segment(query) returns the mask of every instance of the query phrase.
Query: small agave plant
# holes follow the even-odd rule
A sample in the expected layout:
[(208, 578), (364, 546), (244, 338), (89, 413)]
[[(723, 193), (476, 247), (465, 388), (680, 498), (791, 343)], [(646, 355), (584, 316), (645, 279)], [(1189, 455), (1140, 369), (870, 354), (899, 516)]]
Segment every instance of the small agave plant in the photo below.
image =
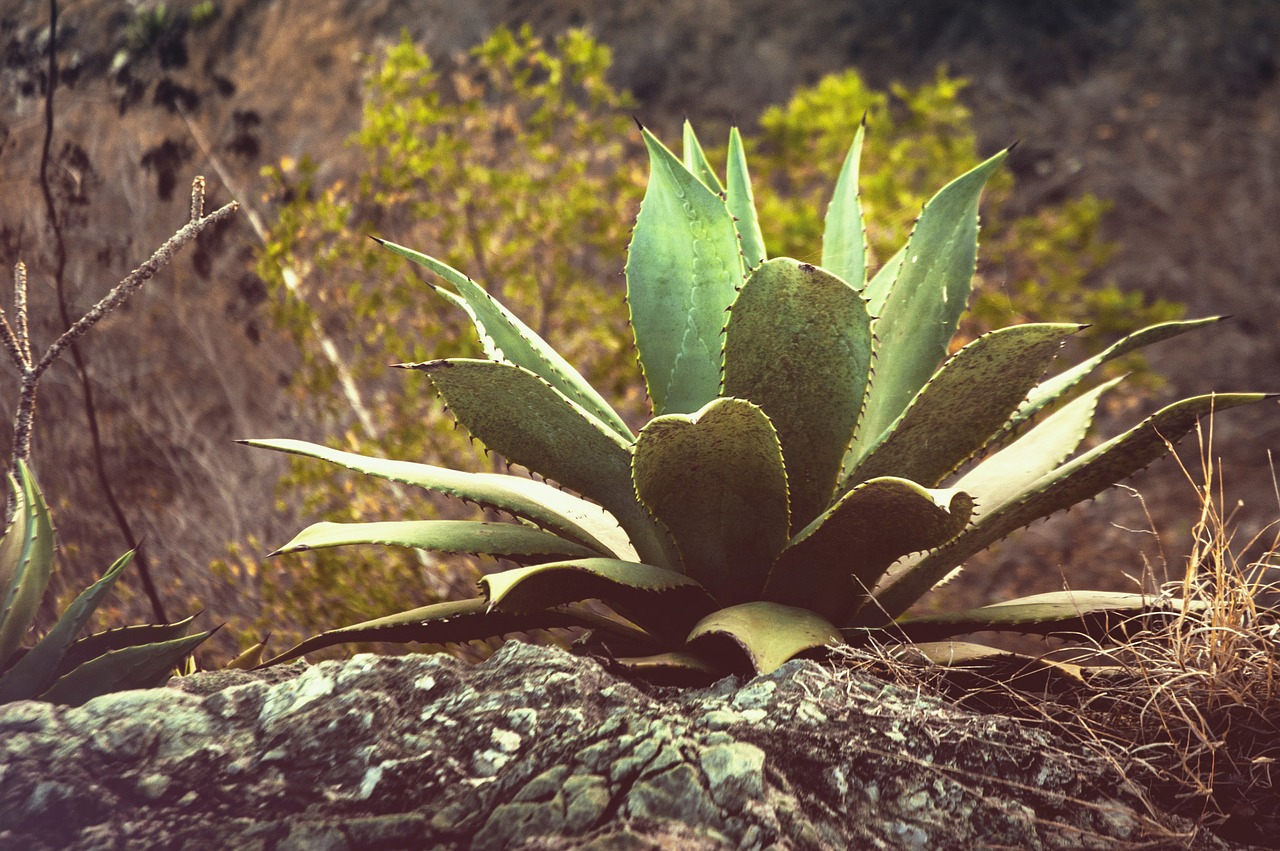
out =
[(14, 514), (0, 545), (0, 704), (32, 698), (75, 706), (109, 692), (160, 686), (212, 631), (188, 634), (193, 617), (175, 623), (130, 626), (76, 638), (133, 556), (132, 551), (118, 558), (99, 580), (79, 595), (62, 614), (52, 629), (32, 647), (21, 647), (50, 581), (54, 551), (54, 530), (47, 505), (25, 461), (19, 460), (11, 477)]
[(677, 672), (770, 671), (799, 654), (870, 636), (931, 641), (982, 629), (1064, 630), (1153, 610), (1157, 602), (1136, 594), (1058, 592), (940, 616), (910, 617), (907, 609), (972, 556), (1021, 527), (1093, 496), (1162, 455), (1205, 414), (1261, 400), (1264, 394), (1208, 394), (1173, 404), (1121, 435), (1076, 455), (1107, 382), (1039, 417), (1108, 359), (1217, 321), (1172, 322), (1141, 329), (1090, 360), (1044, 379), (1061, 343), (1083, 325), (1027, 324), (989, 332), (947, 357), (976, 269), (979, 194), (1008, 152), (1002, 152), (946, 185), (925, 205), (904, 247), (870, 276), (857, 178), (864, 132), (859, 130), (836, 185), (826, 220), (821, 266), (765, 255), (740, 136), (731, 131), (723, 186), (686, 123), (683, 161), (642, 127), (652, 169), (626, 263), (627, 300), (639, 361), (655, 416), (637, 432), (549, 345), (472, 280), (440, 261), (395, 244), (383, 243), (448, 282), (436, 292), (470, 315), (488, 357), (399, 365), (425, 373), (459, 422), (490, 449), (568, 490), (518, 476), (466, 473), (418, 463), (370, 458), (295, 440), (247, 441), (478, 503), (513, 516), (513, 523), (438, 520), (312, 525), (278, 553), (363, 542), (494, 555), (524, 566), (486, 575), (475, 599), (433, 605), (316, 635), (266, 664), (346, 641), (392, 641), (448, 644), (541, 628), (586, 626), (595, 642), (636, 670)]

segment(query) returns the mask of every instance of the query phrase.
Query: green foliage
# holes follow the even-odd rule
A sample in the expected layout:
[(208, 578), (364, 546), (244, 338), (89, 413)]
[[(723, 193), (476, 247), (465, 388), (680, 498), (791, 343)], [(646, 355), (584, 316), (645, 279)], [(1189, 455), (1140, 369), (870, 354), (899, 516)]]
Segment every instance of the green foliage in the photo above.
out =
[[(366, 458), (299, 441), (250, 441), (255, 445), (325, 459), (371, 475), (471, 499), (517, 520), (503, 536), (489, 523), (440, 520), (311, 526), (285, 548), (370, 543), (451, 551), (469, 547), (529, 565), (484, 577), (479, 599), (438, 604), (317, 635), (272, 661), (282, 661), (341, 642), (373, 638), (440, 643), (571, 624), (592, 629), (596, 646), (630, 655), (624, 664), (767, 673), (796, 655), (850, 638), (922, 628), (943, 636), (981, 628), (1061, 629), (1064, 609), (1077, 605), (1083, 614), (1070, 625), (1083, 631), (1099, 613), (1128, 617), (1161, 608), (1139, 595), (1057, 594), (1011, 602), (984, 621), (981, 612), (924, 619), (903, 617), (910, 607), (971, 556), (1017, 529), (1092, 497), (1166, 453), (1204, 414), (1262, 400), (1263, 394), (1214, 394), (1177, 402), (1121, 435), (1077, 455), (1100, 395), (1115, 382), (1087, 392), (1011, 440), (1000, 442), (1040, 409), (1065, 399), (1093, 369), (1144, 344), (1201, 327), (1206, 321), (1169, 323), (1137, 331), (1082, 366), (1042, 380), (1063, 342), (1083, 326), (1064, 323), (1024, 324), (982, 334), (949, 356), (975, 277), (980, 194), (1007, 154), (1003, 151), (953, 179), (927, 201), (887, 272), (865, 273), (863, 209), (856, 187), (863, 133), (859, 129), (822, 227), (822, 257), (833, 258), (850, 279), (787, 257), (768, 259), (763, 243), (741, 251), (760, 232), (744, 156), (731, 155), (724, 185), (713, 172), (692, 128), (685, 125), (683, 158), (641, 129), (652, 167), (626, 263), (627, 298), (638, 360), (656, 414), (634, 435), (574, 367), (493, 296), (441, 261), (389, 242), (384, 244), (457, 288), (444, 299), (464, 309), (485, 344), (485, 360), (453, 357), (399, 365), (422, 372), (471, 436), (508, 459), (581, 494), (601, 509), (567, 510), (564, 495), (542, 500), (519, 479)], [(617, 524), (627, 543), (604, 537)]]
[(53, 627), (31, 648), (21, 646), (51, 579), (54, 550), (54, 531), (46, 503), (25, 461), (17, 461), (17, 476), (12, 476), (14, 515), (0, 543), (0, 690), (0, 703), (29, 699), (39, 699), (76, 706), (105, 693), (161, 685), (212, 631), (188, 635), (191, 618), (176, 623), (126, 627), (76, 639), (133, 556), (130, 552), (118, 559), (98, 581), (83, 592), (65, 609)]
[[(492, 329), (492, 308), (455, 269), (466, 269), (532, 333), (480, 339), (487, 357), (532, 338), (553, 339), (598, 401), (543, 375), (561, 393), (612, 421), (608, 426), (628, 439), (654, 406), (658, 412), (692, 413), (700, 406), (667, 395), (668, 381), (636, 384), (620, 276), (632, 218), (645, 189), (643, 157), (647, 149), (630, 130), (629, 98), (608, 86), (609, 51), (578, 31), (546, 44), (526, 31), (499, 31), (468, 55), (440, 66), (405, 39), (371, 66), (362, 128), (350, 141), (362, 177), (353, 183), (323, 184), (321, 167), (307, 159), (267, 170), (280, 208), (257, 268), (277, 297), (276, 321), (295, 339), (303, 360), (292, 387), (322, 435), (345, 450), (372, 455), (381, 446), (463, 470), (486, 471), (485, 461), (459, 451), (448, 421), (432, 409), (426, 383), (405, 383), (385, 369), (387, 362), (476, 355), (463, 314), (450, 308), (460, 299)], [(873, 274), (900, 246), (930, 189), (978, 158), (968, 112), (958, 100), (963, 82), (943, 75), (921, 87), (874, 92), (852, 71), (828, 77), (763, 116), (759, 135), (731, 133), (728, 146), (704, 152), (687, 124), (683, 168), (665, 173), (673, 180), (699, 175), (688, 187), (725, 254), (758, 266), (766, 240), (780, 252), (848, 274), (833, 258), (806, 253), (821, 242), (831, 174), (850, 164), (841, 186), (872, 214), (861, 267)], [(1114, 301), (1108, 320), (1078, 335), (1092, 353), (1106, 340), (1176, 312), (1083, 284), (1110, 254), (1096, 233), (1103, 206), (1089, 198), (1046, 209), (1033, 218), (1013, 219), (999, 215), (1012, 180), (997, 173), (982, 232), (999, 260), (984, 265), (970, 311), (953, 341), (956, 346), (1014, 318), (1075, 321)], [(264, 606), (260, 628), (295, 637), (345, 617), (368, 617), (409, 604), (428, 604), (463, 589), (480, 575), (480, 564), (458, 556), (442, 564), (417, 553), (339, 558), (320, 550), (305, 556), (306, 564), (260, 583)], [(306, 513), (336, 522), (384, 522), (407, 516), (443, 519), (475, 518), (464, 506), (298, 460), (280, 486)], [(648, 312), (634, 330), (652, 352), (646, 369), (667, 373), (680, 388), (691, 369), (704, 393), (718, 383), (718, 336), (734, 279), (721, 268), (690, 296), (706, 306), (695, 336), (671, 336), (682, 307)], [(394, 232), (398, 242), (429, 245), (448, 284), (425, 298), (428, 281), (362, 236)], [(875, 142), (865, 162), (845, 154), (864, 110)], [(699, 270), (689, 250), (650, 271), (656, 276)], [(813, 506), (822, 501), (819, 484), (794, 485)], [(861, 213), (842, 226), (861, 235)], [(746, 178), (746, 153), (751, 152), (754, 181)], [(712, 165), (727, 163), (723, 185)], [(525, 351), (509, 355), (520, 364), (529, 362)], [(658, 288), (639, 292), (665, 302)], [(653, 219), (655, 199), (641, 214)], [(862, 391), (840, 384), (841, 395)], [(251, 573), (247, 557), (236, 569)]]

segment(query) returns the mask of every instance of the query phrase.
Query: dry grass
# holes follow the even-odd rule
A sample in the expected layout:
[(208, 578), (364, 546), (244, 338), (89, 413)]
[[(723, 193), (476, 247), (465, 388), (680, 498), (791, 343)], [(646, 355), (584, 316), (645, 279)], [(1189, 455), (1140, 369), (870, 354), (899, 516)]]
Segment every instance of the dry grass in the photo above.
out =
[[(1119, 644), (1104, 646), (1083, 639), (1045, 652), (1043, 658), (1085, 664), (1083, 683), (1039, 662), (1009, 655), (982, 669), (952, 670), (903, 662), (901, 652), (887, 646), (848, 655), (847, 664), (870, 668), (897, 681), (941, 692), (970, 706), (1010, 713), (1040, 724), (1108, 760), (1154, 809), (1183, 816), (1227, 839), (1280, 848), (1280, 579), (1280, 521), (1245, 541), (1236, 541), (1232, 514), (1225, 499), (1221, 468), (1213, 464), (1212, 424), (1200, 432), (1200, 470), (1183, 469), (1200, 496), (1201, 510), (1193, 529), (1190, 553), (1176, 572), (1161, 564), (1160, 596), (1186, 601), (1175, 617), (1141, 623)], [(1138, 581), (1149, 581), (1156, 572), (1150, 565)]]

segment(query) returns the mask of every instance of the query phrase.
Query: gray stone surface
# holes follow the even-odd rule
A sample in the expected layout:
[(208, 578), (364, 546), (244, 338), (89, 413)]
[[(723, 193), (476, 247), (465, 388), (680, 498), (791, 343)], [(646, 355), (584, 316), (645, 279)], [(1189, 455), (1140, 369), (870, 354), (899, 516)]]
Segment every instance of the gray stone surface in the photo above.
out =
[(289, 666), (261, 673), (221, 672), (174, 680), (168, 688), (104, 696), (76, 709), (26, 702), (0, 707), (0, 849), (216, 848), (345, 851), (349, 849), (603, 849), (1086, 848), (1152, 842), (1158, 847), (1217, 847), (1207, 837), (1185, 842), (1176, 834), (1186, 826), (1147, 811), (1113, 768), (1008, 718), (972, 714), (874, 679), (798, 661), (747, 684), (730, 678), (703, 690), (644, 690), (611, 675), (595, 662), (546, 648), (510, 643), (486, 664), (472, 667), (443, 656), (358, 656), (348, 661)]

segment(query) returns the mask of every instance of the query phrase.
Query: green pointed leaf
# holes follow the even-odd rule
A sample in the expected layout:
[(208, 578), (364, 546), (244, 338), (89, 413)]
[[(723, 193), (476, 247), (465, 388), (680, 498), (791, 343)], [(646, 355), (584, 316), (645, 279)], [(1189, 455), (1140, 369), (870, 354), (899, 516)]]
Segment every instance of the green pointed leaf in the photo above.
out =
[(167, 642), (187, 635), (196, 616), (192, 615), (174, 623), (132, 625), (111, 629), (82, 638), (74, 642), (59, 663), (57, 672), (59, 677), (90, 660), (116, 650), (137, 646)]
[(511, 461), (596, 500), (618, 520), (644, 562), (667, 566), (672, 564), (670, 543), (636, 500), (630, 481), (630, 447), (622, 439), (534, 374), (514, 365), (467, 359), (449, 359), (407, 366), (427, 372), (451, 411), (476, 439)]
[(216, 629), (159, 643), (122, 648), (88, 660), (60, 678), (40, 696), (41, 700), (68, 706), (79, 706), (91, 699), (105, 694), (132, 689), (159, 687), (170, 678), (172, 670), (201, 643), (214, 633)]
[(444, 494), (489, 508), (506, 512), (595, 550), (623, 558), (634, 556), (634, 551), (614, 518), (599, 506), (543, 483), (517, 476), (462, 472), (432, 465), (365, 456), (294, 439), (240, 440), (244, 444), (327, 461), (358, 472)]
[(456, 305), (462, 307), (475, 325), (486, 353), (491, 359), (523, 367), (539, 376), (626, 440), (634, 439), (631, 430), (617, 413), (574, 367), (536, 333), (487, 292), (466, 276), (441, 261), (399, 245), (379, 239), (380, 244), (441, 276), (457, 289), (457, 295), (439, 287), (433, 287), (437, 292)]
[(822, 266), (861, 292), (866, 286), (866, 236), (858, 186), (859, 168), (865, 133), (865, 124), (861, 124), (858, 129), (841, 171), (827, 212), (822, 247)]
[(346, 643), (373, 642), (440, 644), (467, 642), (537, 629), (579, 626), (584, 622), (567, 612), (545, 611), (523, 614), (489, 611), (489, 602), (484, 596), (472, 599), (434, 604), (325, 632), (310, 638), (258, 666), (263, 668), (290, 661), (319, 650)]
[(18, 459), (16, 485), (23, 494), (18, 506), (24, 507), (24, 512), (16, 517), (6, 536), (17, 535), (20, 546), (4, 547), (4, 555), (10, 556), (16, 551), (16, 564), (5, 569), (12, 579), (0, 609), (0, 666), (16, 652), (27, 633), (50, 579), (54, 549), (54, 532), (47, 505), (26, 462)]
[(597, 552), (540, 529), (515, 524), (460, 520), (423, 520), (340, 523), (321, 522), (305, 528), (291, 541), (270, 555), (277, 555), (352, 544), (379, 544), (451, 553), (468, 553), (506, 558), (519, 562), (539, 557), (573, 558), (595, 556)]
[(726, 206), (730, 214), (734, 217), (746, 270), (754, 269), (766, 260), (766, 251), (756, 209), (742, 141), (737, 126), (730, 129), (727, 160)]
[(78, 634), (91, 617), (102, 600), (111, 589), (120, 573), (132, 560), (134, 553), (130, 551), (117, 559), (100, 579), (79, 595), (63, 613), (50, 631), (10, 669), (0, 676), (0, 704), (23, 699), (32, 699), (49, 687), (56, 677), (59, 665)]
[(727, 639), (746, 656), (755, 674), (768, 675), (791, 659), (806, 651), (843, 643), (839, 630), (827, 620), (812, 611), (772, 602), (754, 601), (721, 609), (703, 618), (690, 633), (687, 639), (694, 650), (704, 650)]
[(888, 295), (899, 274), (906, 252), (906, 245), (897, 251), (889, 260), (885, 262), (867, 284), (862, 294), (867, 300), (869, 312), (874, 316), (878, 317), (882, 315)]
[(1056, 468), (1077, 449), (1089, 430), (1099, 397), (1122, 380), (1117, 378), (1092, 390), (1069, 403), (1016, 440), (976, 465), (955, 482), (955, 487), (972, 494), (976, 502), (975, 516), (992, 513), (1016, 497), (1033, 484)]
[(1204, 319), (1168, 322), (1146, 327), (1130, 334), (1097, 355), (1043, 382), (1033, 389), (1011, 420), (1009, 428), (1015, 428), (1046, 406), (1056, 401), (1072, 390), (1093, 371), (1104, 363), (1144, 347), (1221, 321), (1224, 317), (1210, 317)]
[(777, 434), (761, 408), (743, 399), (716, 399), (694, 415), (668, 415), (655, 418), (641, 430), (635, 447), (633, 469), (636, 491), (641, 501), (673, 535), (686, 573), (699, 581), (722, 606), (756, 598), (774, 557), (787, 541), (789, 525), (787, 485)]
[(720, 197), (704, 185), (650, 133), (642, 131), (651, 161), (651, 175), (629, 248), (626, 269), (628, 300), (639, 359), (656, 413), (691, 413), (717, 397), (720, 381), (721, 339), (724, 315), (742, 281), (742, 258), (733, 219)]
[(710, 164), (690, 122), (686, 119), (683, 125), (682, 134), (683, 162), (686, 169), (695, 176), (706, 188), (715, 193), (723, 193), (724, 189)]
[[(4, 534), (0, 541), (0, 601), (8, 600), (13, 588), (14, 579), (22, 562), (22, 553), (26, 543), (31, 514), (31, 509), (26, 500), (25, 491), (15, 474), (11, 473), (7, 475), (13, 499), (13, 513), (10, 517)], [(6, 658), (0, 654), (0, 667)]]
[(1022, 633), (1084, 637), (1102, 640), (1115, 633), (1150, 627), (1152, 615), (1167, 615), (1193, 611), (1204, 606), (1178, 599), (1164, 599), (1150, 595), (1120, 592), (1090, 591), (1057, 591), (1018, 598), (967, 610), (903, 618), (895, 624), (912, 641), (936, 641), (953, 635), (992, 630), (1015, 630)]
[(878, 441), (881, 434), (894, 422), (943, 361), (969, 297), (976, 259), (979, 197), (986, 182), (1008, 153), (1003, 151), (945, 186), (925, 205), (908, 240), (899, 272), (886, 298), (874, 330), (879, 343), (876, 370), (868, 398), (854, 460)]
[(712, 597), (697, 582), (678, 572), (650, 565), (603, 558), (586, 558), (537, 565), (486, 575), (480, 581), (494, 609), (511, 613), (527, 613), (597, 598), (652, 633), (682, 639), (697, 620), (716, 607)]
[(1141, 469), (1168, 452), (1168, 448), (1193, 428), (1201, 416), (1270, 398), (1265, 394), (1211, 394), (1186, 399), (1164, 408), (1134, 428), (1051, 470), (993, 512), (982, 514), (973, 525), (948, 544), (927, 555), (875, 593), (879, 608), (896, 618), (953, 569), (973, 555), (1020, 528), (1090, 498)]
[(836, 504), (793, 539), (776, 561), (763, 595), (766, 599), (807, 608), (831, 619), (847, 620), (865, 603), (878, 578), (896, 561), (907, 554), (937, 547), (959, 534), (969, 521), (974, 505), (970, 496), (958, 490), (928, 490), (906, 479), (880, 478), (866, 482), (843, 496)]
[(872, 343), (871, 318), (861, 297), (846, 283), (822, 269), (786, 258), (775, 258), (752, 272), (732, 308), (726, 329), (724, 395), (744, 397), (761, 406), (777, 431), (786, 464), (794, 526), (806, 525), (830, 504), (841, 468), (841, 462), (851, 440), (861, 410), (869, 374)]
[(882, 437), (879, 443), (867, 452), (842, 486), (843, 491), (869, 479), (890, 475), (909, 479), (931, 488), (986, 445), (998, 433), (1046, 370), (1065, 338), (1084, 327), (1072, 324), (1023, 324), (987, 333), (968, 344), (942, 366), (914, 399), (898, 421)]
[(682, 651), (674, 651), (640, 657), (616, 657), (612, 661), (631, 674), (662, 685), (683, 686), (704, 685), (723, 676), (725, 672), (706, 659), (696, 654)]

